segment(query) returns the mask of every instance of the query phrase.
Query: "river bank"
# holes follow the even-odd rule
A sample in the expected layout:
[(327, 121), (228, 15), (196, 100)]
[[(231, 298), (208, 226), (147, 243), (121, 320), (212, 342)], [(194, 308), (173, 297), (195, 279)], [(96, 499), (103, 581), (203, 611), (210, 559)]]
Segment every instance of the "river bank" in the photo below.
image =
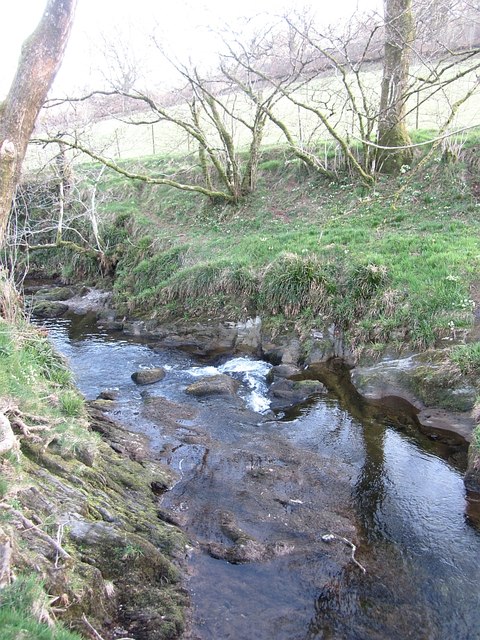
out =
[[(118, 638), (128, 636), (165, 640), (178, 637), (184, 627), (187, 598), (180, 579), (184, 569), (187, 540), (180, 529), (158, 518), (158, 496), (176, 482), (175, 472), (152, 456), (146, 435), (130, 432), (92, 407), (85, 412), (82, 399), (70, 385), (62, 362), (46, 343), (44, 333), (20, 323), (17, 328), (2, 321), (0, 327), (2, 381), (0, 395), (1, 434), (0, 569), (0, 613), (3, 639), (23, 637), (70, 640), (88, 637)], [(9, 432), (14, 438), (8, 443)]]

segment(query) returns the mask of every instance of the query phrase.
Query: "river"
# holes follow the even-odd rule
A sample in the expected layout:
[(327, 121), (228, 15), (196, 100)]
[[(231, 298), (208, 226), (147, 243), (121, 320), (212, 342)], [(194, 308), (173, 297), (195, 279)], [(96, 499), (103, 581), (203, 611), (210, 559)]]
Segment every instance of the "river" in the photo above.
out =
[[(305, 640), (309, 639), (368, 640), (383, 639), (473, 640), (480, 637), (480, 532), (472, 504), (468, 505), (462, 477), (465, 465), (457, 443), (453, 449), (435, 438), (386, 419), (363, 418), (330, 392), (290, 411), (275, 414), (268, 410), (267, 364), (244, 357), (205, 364), (180, 351), (161, 349), (155, 344), (99, 330), (87, 315), (45, 321), (53, 344), (68, 358), (81, 392), (90, 400), (107, 388), (119, 391), (111, 414), (130, 429), (148, 434), (154, 451), (178, 473), (178, 483), (161, 498), (161, 507), (182, 525), (190, 539), (187, 586), (193, 607), (188, 638), (198, 640)], [(196, 399), (185, 394), (185, 387), (200, 376), (224, 371), (242, 381), (238, 398)], [(163, 381), (140, 388), (130, 380), (134, 370), (162, 365), (168, 371)], [(355, 563), (351, 560), (352, 547), (341, 538), (356, 543)], [(241, 557), (246, 545), (252, 557)]]

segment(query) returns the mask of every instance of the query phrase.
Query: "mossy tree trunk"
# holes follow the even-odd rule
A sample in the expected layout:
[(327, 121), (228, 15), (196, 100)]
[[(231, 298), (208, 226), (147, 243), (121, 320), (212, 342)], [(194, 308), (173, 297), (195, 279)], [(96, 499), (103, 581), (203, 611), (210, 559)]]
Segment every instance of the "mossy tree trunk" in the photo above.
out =
[[(410, 165), (414, 153), (410, 147), (411, 141), (405, 124), (406, 100), (405, 96), (407, 92), (411, 49), (415, 33), (415, 25), (412, 7), (412, 0), (384, 0), (385, 22), (385, 36), (383, 74), (381, 90), (380, 108), (378, 128), (378, 144), (382, 147), (392, 147), (392, 149), (379, 149), (377, 157), (377, 169), (385, 173), (398, 173), (403, 165)], [(403, 147), (395, 150), (394, 147)]]
[(39, 112), (44, 102), (50, 87), (60, 66), (73, 21), (77, 0), (48, 0), (44, 13), (36, 29), (23, 45), (16, 73), (7, 97), (0, 106), (0, 248), (5, 244), (5, 236), (13, 198), (28, 144)]

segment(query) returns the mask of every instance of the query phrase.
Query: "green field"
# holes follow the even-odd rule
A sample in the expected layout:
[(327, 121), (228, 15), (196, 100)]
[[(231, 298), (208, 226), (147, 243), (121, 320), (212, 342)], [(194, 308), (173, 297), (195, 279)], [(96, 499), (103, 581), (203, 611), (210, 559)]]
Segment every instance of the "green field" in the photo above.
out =
[[(196, 152), (197, 144), (184, 130), (170, 122), (164, 121), (153, 124), (126, 124), (123, 120), (129, 117), (106, 117), (93, 122), (87, 106), (84, 113), (78, 106), (75, 119), (70, 125), (85, 144), (105, 157), (120, 159), (131, 159), (160, 154), (177, 154), (185, 156)], [(339, 78), (328, 75), (307, 84), (293, 93), (294, 97), (313, 105), (327, 104), (323, 109), (338, 132), (354, 140), (361, 135), (353, 121), (350, 109), (345, 107), (345, 91)], [(448, 90), (437, 92), (427, 100), (428, 92), (422, 93), (419, 105), (415, 96), (410, 97), (407, 107), (408, 114), (407, 123), (411, 130), (419, 129), (438, 130), (448, 117), (452, 104), (466, 93), (476, 82), (476, 73), (471, 73), (448, 86)], [(274, 112), (287, 126), (300, 145), (308, 148), (322, 140), (329, 145), (329, 135), (316, 116), (307, 110), (300, 109), (284, 96), (275, 106)], [(379, 97), (382, 70), (380, 65), (372, 63), (360, 76), (371, 112), (376, 113)], [(449, 129), (453, 130), (479, 125), (480, 89), (463, 105)], [(253, 115), (253, 105), (243, 93), (222, 94), (221, 99), (230, 110), (247, 120)], [(239, 150), (249, 143), (249, 132), (245, 126), (225, 115), (225, 122)], [(33, 168), (44, 165), (49, 156), (54, 155), (55, 151), (35, 146), (30, 149), (26, 166)], [(267, 122), (263, 142), (265, 146), (284, 144), (285, 140), (280, 130), (271, 122)], [(181, 104), (167, 110), (174, 116), (189, 119), (188, 106)], [(210, 123), (205, 120), (204, 124), (213, 146), (221, 144)], [(426, 75), (426, 68), (419, 66), (412, 68), (412, 77)], [(132, 121), (144, 121), (150, 118), (148, 113), (138, 113), (130, 117)], [(350, 80), (355, 98), (359, 101), (360, 95), (351, 76)]]

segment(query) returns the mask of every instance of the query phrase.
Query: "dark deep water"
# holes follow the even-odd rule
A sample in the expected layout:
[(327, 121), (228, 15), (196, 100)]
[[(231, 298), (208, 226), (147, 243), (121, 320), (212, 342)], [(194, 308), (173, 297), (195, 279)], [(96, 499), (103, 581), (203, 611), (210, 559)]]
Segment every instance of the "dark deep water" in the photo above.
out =
[[(191, 638), (206, 640), (395, 639), (443, 639), (472, 640), (480, 637), (480, 536), (477, 519), (470, 517), (476, 504), (468, 512), (461, 463), (445, 446), (410, 428), (402, 429), (386, 420), (359, 419), (330, 393), (282, 417), (254, 409), (265, 409), (265, 363), (235, 358), (222, 366), (243, 381), (239, 401), (216, 398), (200, 401), (185, 394), (184, 387), (201, 374), (217, 372), (182, 352), (156, 348), (154, 344), (102, 332), (87, 316), (46, 321), (52, 341), (69, 360), (81, 391), (91, 400), (102, 390), (117, 388), (121, 394), (111, 414), (133, 430), (147, 433), (154, 449), (179, 473), (179, 482), (162, 498), (162, 506), (178, 516), (191, 540), (189, 589), (193, 605)], [(221, 513), (231, 513), (240, 528), (266, 545), (281, 543), (287, 551), (245, 564), (233, 564), (210, 556), (205, 550), (208, 543), (230, 544), (221, 525)], [(158, 398), (187, 406), (193, 416), (168, 429), (144, 407), (153, 406)], [(132, 371), (150, 366), (165, 366), (168, 372), (163, 382), (139, 388), (130, 379)], [(350, 549), (340, 542), (324, 543), (321, 535), (333, 532), (358, 542), (357, 558), (367, 570), (365, 575), (349, 560)]]

